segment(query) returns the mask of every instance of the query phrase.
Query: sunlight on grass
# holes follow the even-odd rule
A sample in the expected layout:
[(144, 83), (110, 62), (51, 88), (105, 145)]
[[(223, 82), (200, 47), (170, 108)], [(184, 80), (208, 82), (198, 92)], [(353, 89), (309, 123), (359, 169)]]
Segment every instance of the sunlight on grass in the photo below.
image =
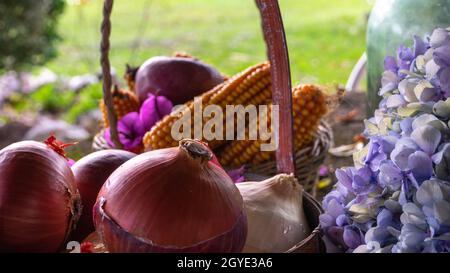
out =
[[(164, 1), (150, 0), (136, 0), (132, 1), (116, 0), (112, 17), (111, 62), (121, 76), (126, 62), (137, 65), (149, 57), (160, 54), (169, 55), (176, 51), (185, 51), (215, 66), (225, 73), (233, 74), (255, 63), (265, 59), (265, 47), (262, 37), (258, 12), (253, 0), (229, 0), (191, 0), (187, 1), (173, 0)], [(371, 5), (366, 0), (342, 0), (334, 2), (326, 0), (305, 1), (289, 0), (280, 0), (289, 48), (293, 81), (315, 81), (325, 83), (344, 83), (353, 65), (365, 49), (365, 21)], [(60, 56), (49, 64), (50, 68), (60, 73), (73, 74), (91, 73), (99, 71), (99, 49), (102, 0), (90, 0), (87, 4), (79, 6), (68, 6), (60, 24), (60, 32), (64, 41), (59, 45)]]

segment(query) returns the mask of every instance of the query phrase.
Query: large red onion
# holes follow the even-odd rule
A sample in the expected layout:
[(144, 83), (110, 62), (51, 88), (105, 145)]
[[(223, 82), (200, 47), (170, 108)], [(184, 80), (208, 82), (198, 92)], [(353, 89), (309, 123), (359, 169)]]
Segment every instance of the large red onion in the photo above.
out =
[(72, 167), (72, 169), (77, 187), (80, 193), (83, 207), (81, 216), (75, 229), (71, 236), (71, 240), (80, 241), (83, 239), (95, 230), (92, 218), (92, 209), (95, 203), (99, 191), (110, 174), (122, 164), (137, 155), (136, 154), (122, 150), (110, 149), (108, 150), (98, 151), (90, 154), (77, 161)]
[(80, 197), (77, 190), (72, 172), (63, 153), (62, 146), (53, 139), (47, 145), (33, 141), (23, 141), (8, 146), (0, 151), (0, 252), (55, 252), (63, 248), (65, 242), (79, 217), (80, 207)]
[(137, 156), (125, 163), (111, 175), (103, 186), (94, 207), (94, 221), (97, 231), (110, 252), (240, 252), (244, 245), (247, 233), (247, 222), (242, 197), (237, 188), (223, 169), (210, 161), (213, 155), (202, 143), (192, 140), (183, 140), (178, 147), (151, 151)]
[(193, 58), (177, 57), (173, 57), (157, 56), (149, 59), (141, 65), (136, 74), (136, 85), (135, 87), (141, 103), (145, 101), (149, 94), (154, 94), (161, 95), (169, 99), (175, 105), (182, 104), (211, 89), (218, 84), (223, 83), (223, 76), (213, 67)]

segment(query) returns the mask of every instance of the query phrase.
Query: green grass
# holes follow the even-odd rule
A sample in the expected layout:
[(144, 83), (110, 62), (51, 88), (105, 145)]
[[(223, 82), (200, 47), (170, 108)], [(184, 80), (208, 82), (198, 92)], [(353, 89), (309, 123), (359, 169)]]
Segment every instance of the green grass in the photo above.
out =
[[(135, 0), (131, 1), (116, 0), (112, 18), (112, 31), (110, 59), (118, 74), (122, 75), (126, 63), (137, 65), (153, 55), (169, 55), (176, 51), (185, 51), (215, 66), (223, 72), (231, 75), (249, 66), (265, 59), (265, 47), (262, 37), (258, 12), (253, 0)], [(371, 8), (368, 0), (341, 0), (337, 1), (323, 0), (280, 0), (286, 31), (290, 56), (292, 76), (294, 82), (302, 81), (328, 83), (345, 83), (353, 65), (365, 49), (365, 33), (366, 15)], [(83, 6), (68, 6), (61, 20), (59, 29), (63, 40), (59, 47), (59, 56), (48, 64), (51, 69), (59, 73), (70, 75), (99, 72), (99, 50), (102, 1), (93, 0)]]

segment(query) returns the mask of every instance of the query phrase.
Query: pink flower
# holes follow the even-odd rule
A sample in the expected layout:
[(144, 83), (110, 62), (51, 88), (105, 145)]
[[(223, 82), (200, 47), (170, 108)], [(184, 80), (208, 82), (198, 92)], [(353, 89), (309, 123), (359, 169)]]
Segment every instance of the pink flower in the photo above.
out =
[[(119, 137), (119, 142), (123, 145), (125, 149), (130, 151), (139, 148), (142, 144), (142, 139), (145, 133), (146, 132), (137, 112), (130, 112), (121, 118), (118, 122), (118, 126), (117, 126)], [(115, 147), (115, 146), (111, 138), (110, 131), (109, 127), (105, 131), (104, 136), (107, 142), (111, 147)]]
[(68, 163), (69, 167), (72, 167), (76, 162), (76, 161), (70, 158), (67, 159), (67, 165)]
[(244, 174), (245, 170), (244, 166), (239, 167), (241, 168), (230, 170), (228, 170), (227, 173), (230, 177), (234, 183), (238, 183), (245, 182), (245, 179)]
[(143, 103), (140, 109), (139, 118), (142, 124), (145, 131), (149, 131), (156, 123), (171, 112), (173, 105), (170, 100), (163, 96), (150, 95)]

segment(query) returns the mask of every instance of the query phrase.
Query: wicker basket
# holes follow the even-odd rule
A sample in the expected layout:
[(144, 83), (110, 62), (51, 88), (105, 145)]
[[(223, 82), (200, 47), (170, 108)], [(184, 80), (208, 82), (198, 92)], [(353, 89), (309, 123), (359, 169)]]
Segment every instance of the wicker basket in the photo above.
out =
[[(333, 138), (331, 129), (327, 122), (322, 121), (318, 128), (314, 142), (309, 146), (295, 152), (295, 175), (306, 191), (315, 197), (316, 196), (315, 187), (318, 176), (318, 170), (324, 160)], [(248, 181), (257, 181), (262, 180), (262, 177), (272, 176), (277, 174), (277, 170), (276, 161), (270, 161), (257, 165), (250, 165), (246, 166), (244, 175)], [(107, 142), (104, 136), (104, 130), (101, 130), (94, 138), (92, 144), (92, 148), (96, 151), (108, 149), (112, 148)]]
[[(279, 145), (276, 154), (276, 160), (255, 166), (246, 166), (246, 176), (254, 181), (256, 176), (261, 179), (279, 173), (294, 173), (304, 187), (306, 191), (313, 192), (314, 186), (317, 176), (319, 167), (324, 160), (332, 139), (331, 128), (323, 121), (319, 127), (316, 139), (312, 146), (294, 152), (293, 139), (292, 97), (289, 61), (284, 29), (278, 2), (273, 0), (255, 0), (260, 12), (262, 23), (262, 27), (267, 48), (268, 55), (271, 66), (272, 92), (273, 104), (279, 105), (279, 118), (280, 122), (278, 135)], [(112, 9), (113, 0), (105, 0), (104, 4), (102, 28), (101, 61), (103, 76), (103, 96), (107, 110), (108, 118), (110, 122), (111, 138), (117, 148), (123, 147), (118, 140), (117, 121), (112, 102), (111, 89), (111, 79), (109, 57), (109, 38), (111, 29), (110, 17)], [(305, 239), (292, 248), (288, 252), (310, 253), (315, 252), (324, 252), (319, 226), (319, 215), (323, 212), (320, 205), (310, 194), (304, 192), (304, 207), (307, 218), (313, 232)], [(103, 137), (103, 131), (95, 136), (93, 143), (93, 149), (98, 150), (111, 148)]]

